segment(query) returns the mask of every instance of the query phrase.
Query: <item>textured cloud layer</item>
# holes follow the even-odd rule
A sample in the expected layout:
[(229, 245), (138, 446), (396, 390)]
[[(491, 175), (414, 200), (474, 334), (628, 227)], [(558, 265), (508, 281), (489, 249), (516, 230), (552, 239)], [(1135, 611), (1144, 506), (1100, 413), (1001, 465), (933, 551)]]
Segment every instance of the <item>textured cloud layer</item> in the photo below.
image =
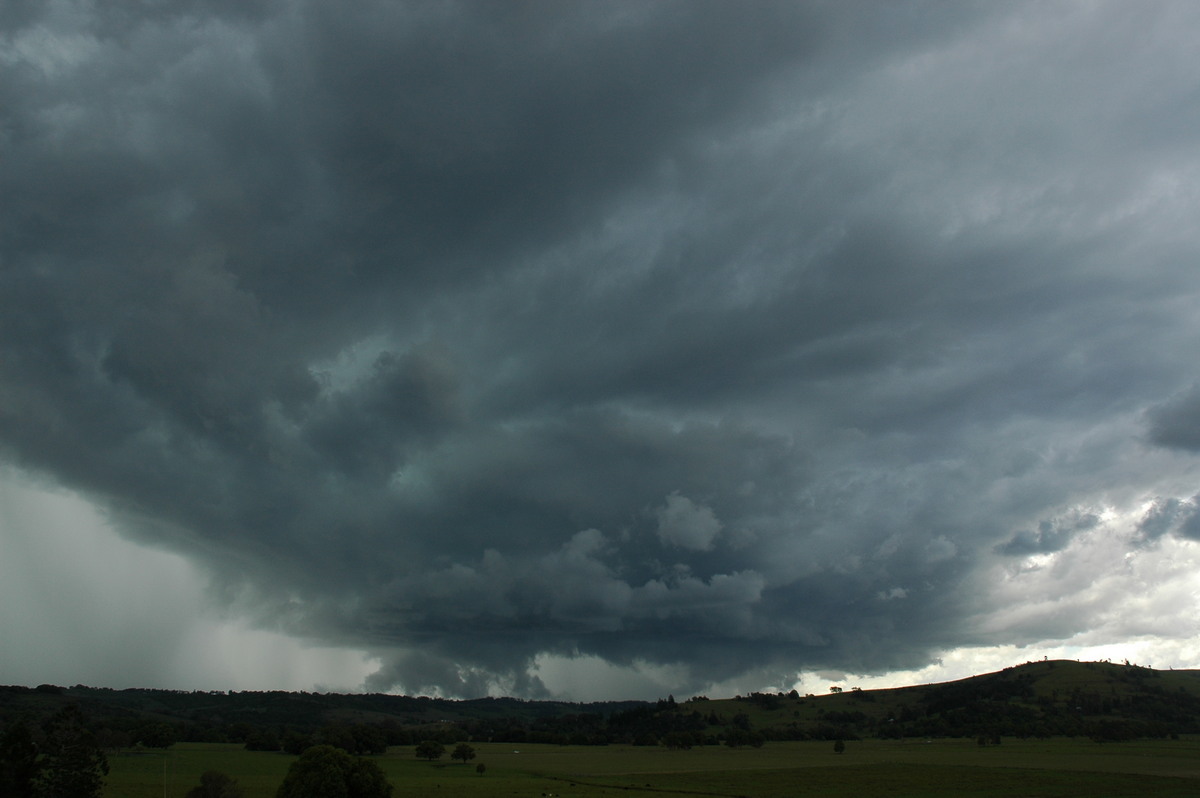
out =
[(950, 6), (915, 3), (454, 3), (184, 2), (121, 7), (68, 1), (8, 4), (0, 27), (0, 450), (7, 461), (82, 491), (107, 507), (124, 535), (176, 551), (209, 570), (224, 604), (267, 628), (373, 652), (385, 661), (370, 685), (473, 694), (499, 689), (539, 695), (538, 657), (592, 658), (619, 666), (681, 667), (683, 687), (825, 667), (871, 672), (920, 667), (941, 649), (1076, 635), (1097, 621), (1080, 602), (1042, 625), (989, 608), (1013, 562), (1075, 551), (1119, 509), (1127, 553), (1196, 538), (1194, 454), (1200, 447), (1195, 359), (1200, 155), (1193, 46), (1200, 13), (1191, 3)]

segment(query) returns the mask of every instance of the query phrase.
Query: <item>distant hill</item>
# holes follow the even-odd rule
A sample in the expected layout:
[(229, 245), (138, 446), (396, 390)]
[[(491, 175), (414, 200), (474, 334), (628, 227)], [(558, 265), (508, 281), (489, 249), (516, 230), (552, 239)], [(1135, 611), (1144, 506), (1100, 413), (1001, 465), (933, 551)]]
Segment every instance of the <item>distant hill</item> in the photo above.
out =
[(1200, 732), (1200, 670), (1161, 671), (1130, 664), (1057, 660), (1028, 663), (956, 681), (883, 690), (847, 689), (840, 693), (817, 696), (759, 694), (703, 703), (720, 718), (744, 712), (753, 728), (770, 729), (800, 738), (899, 737), (1019, 737), (1084, 736), (1099, 740), (1151, 737)]
[(758, 693), (733, 698), (583, 703), (492, 698), (462, 701), (376, 694), (336, 694), (276, 692), (193, 692), (141, 689), (117, 690), (79, 686), (0, 687), (0, 726), (22, 718), (39, 722), (67, 703), (77, 703), (97, 729), (119, 732), (114, 739), (136, 742), (147, 728), (170, 727), (172, 739), (202, 741), (265, 741), (332, 739), (348, 730), (371, 728), (392, 746), (425, 739), (601, 744), (616, 742), (684, 747), (707, 744), (757, 745), (767, 740), (885, 738), (972, 737), (987, 745), (1008, 737), (1080, 736), (1103, 741), (1200, 733), (1200, 670), (1161, 671), (1129, 664), (1058, 660), (1033, 662), (953, 682), (880, 690), (849, 690), (821, 695)]

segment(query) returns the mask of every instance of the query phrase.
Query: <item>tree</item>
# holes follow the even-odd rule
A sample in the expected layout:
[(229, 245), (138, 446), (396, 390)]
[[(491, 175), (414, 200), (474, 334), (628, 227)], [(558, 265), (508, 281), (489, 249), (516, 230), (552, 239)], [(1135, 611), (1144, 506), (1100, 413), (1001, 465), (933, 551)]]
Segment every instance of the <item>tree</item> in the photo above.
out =
[(444, 746), (439, 742), (432, 740), (425, 740), (417, 745), (415, 751), (417, 757), (426, 759), (430, 761), (438, 759), (444, 754), (445, 750)]
[(486, 772), (486, 767), (483, 763), (479, 763), (476, 767), (476, 773), (481, 776)]
[(165, 723), (152, 723), (142, 727), (137, 734), (137, 741), (146, 747), (166, 749), (172, 746), (176, 740), (175, 730), (169, 725)]
[(731, 748), (737, 748), (748, 743), (749, 739), (749, 732), (737, 728), (733, 728), (726, 731), (725, 738), (725, 745)]
[(203, 773), (200, 778), (200, 785), (188, 791), (185, 798), (243, 798), (244, 794), (237, 781), (221, 771), (210, 770)]
[(281, 750), (281, 744), (276, 734), (271, 729), (259, 729), (252, 732), (248, 737), (245, 744), (245, 749), (249, 751), (264, 751), (271, 752)]
[(845, 744), (843, 740), (839, 739), (835, 741), (833, 750), (837, 754), (842, 754), (845, 749)]
[(392, 788), (382, 770), (375, 762), (360, 758), (356, 758), (352, 768), (347, 777), (348, 794), (350, 798), (389, 798), (392, 792)]
[(475, 758), (476, 754), (475, 749), (466, 743), (459, 743), (451, 754), (451, 759), (460, 759), (465, 764), (470, 760)]
[(392, 789), (383, 772), (374, 762), (353, 757), (344, 751), (329, 745), (320, 745), (308, 749), (290, 767), (276, 794), (276, 798), (390, 798)]
[(357, 724), (349, 729), (355, 745), (355, 754), (382, 754), (386, 752), (387, 744), (387, 738), (381, 728), (364, 724)]
[(108, 752), (117, 753), (122, 749), (130, 747), (133, 743), (132, 737), (127, 731), (104, 728), (97, 732), (96, 737), (97, 744)]
[(672, 731), (665, 735), (662, 742), (668, 748), (674, 750), (686, 750), (692, 748), (694, 741), (693, 737), (690, 732), (680, 731)]
[(299, 755), (312, 746), (312, 741), (310, 737), (293, 730), (285, 733), (281, 742), (282, 749), (288, 754)]
[(342, 726), (338, 726), (331, 725), (323, 728), (320, 733), (320, 741), (324, 744), (330, 745), (348, 752), (354, 752), (356, 749), (355, 739), (349, 728)]
[(29, 798), (34, 795), (34, 782), (39, 770), (38, 749), (28, 726), (22, 721), (11, 726), (0, 739), (0, 795), (16, 798)]
[(86, 727), (82, 713), (76, 705), (68, 705), (51, 718), (48, 724), (42, 766), (34, 781), (34, 795), (49, 798), (99, 798), (103, 790), (103, 777), (110, 772), (106, 757)]

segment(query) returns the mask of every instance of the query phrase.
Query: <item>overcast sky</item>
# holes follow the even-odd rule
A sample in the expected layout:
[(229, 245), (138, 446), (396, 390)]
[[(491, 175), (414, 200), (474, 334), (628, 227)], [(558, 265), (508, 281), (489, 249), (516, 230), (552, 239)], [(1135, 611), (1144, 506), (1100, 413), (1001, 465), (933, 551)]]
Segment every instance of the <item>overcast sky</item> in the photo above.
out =
[(1151, 666), (1200, 668), (1200, 69), (1200, 5), (1193, 2), (427, 2), (287, 0), (7, 0), (0, 16), (0, 683), (255, 689), (364, 689), (461, 696), (628, 698), (950, 678), (1049, 656), (1126, 657)]

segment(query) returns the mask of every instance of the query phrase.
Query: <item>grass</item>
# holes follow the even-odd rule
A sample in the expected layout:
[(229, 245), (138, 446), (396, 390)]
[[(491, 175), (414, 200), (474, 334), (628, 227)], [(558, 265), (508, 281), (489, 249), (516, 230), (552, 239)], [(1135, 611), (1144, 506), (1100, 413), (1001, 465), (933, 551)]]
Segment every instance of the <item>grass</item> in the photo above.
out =
[(182, 798), (188, 790), (199, 784), (200, 775), (207, 770), (219, 770), (238, 780), (248, 798), (273, 796), (295, 757), (246, 751), (239, 745), (180, 743), (163, 752), (118, 754), (109, 756), (110, 773), (106, 779), (105, 798)]
[[(375, 759), (395, 786), (395, 796), (520, 796), (550, 794), (573, 797), (690, 795), (775, 797), (792, 796), (888, 796), (892, 798), (932, 798), (961, 795), (1060, 798), (1071, 796), (1189, 797), (1200, 794), (1200, 739), (1102, 745), (1080, 740), (1058, 739), (980, 747), (966, 740), (851, 742), (843, 755), (834, 754), (830, 742), (772, 743), (759, 749), (699, 748), (681, 752), (651, 747), (516, 746), (504, 744), (474, 744), (479, 756), (469, 764), (416, 760), (411, 747), (395, 748)], [(165, 753), (112, 755), (105, 798), (182, 798), (206, 769), (220, 770), (239, 780), (247, 798), (271, 798), (294, 758), (283, 754), (248, 752), (235, 745), (178, 744)], [(475, 765), (484, 762), (487, 773), (478, 776)]]

